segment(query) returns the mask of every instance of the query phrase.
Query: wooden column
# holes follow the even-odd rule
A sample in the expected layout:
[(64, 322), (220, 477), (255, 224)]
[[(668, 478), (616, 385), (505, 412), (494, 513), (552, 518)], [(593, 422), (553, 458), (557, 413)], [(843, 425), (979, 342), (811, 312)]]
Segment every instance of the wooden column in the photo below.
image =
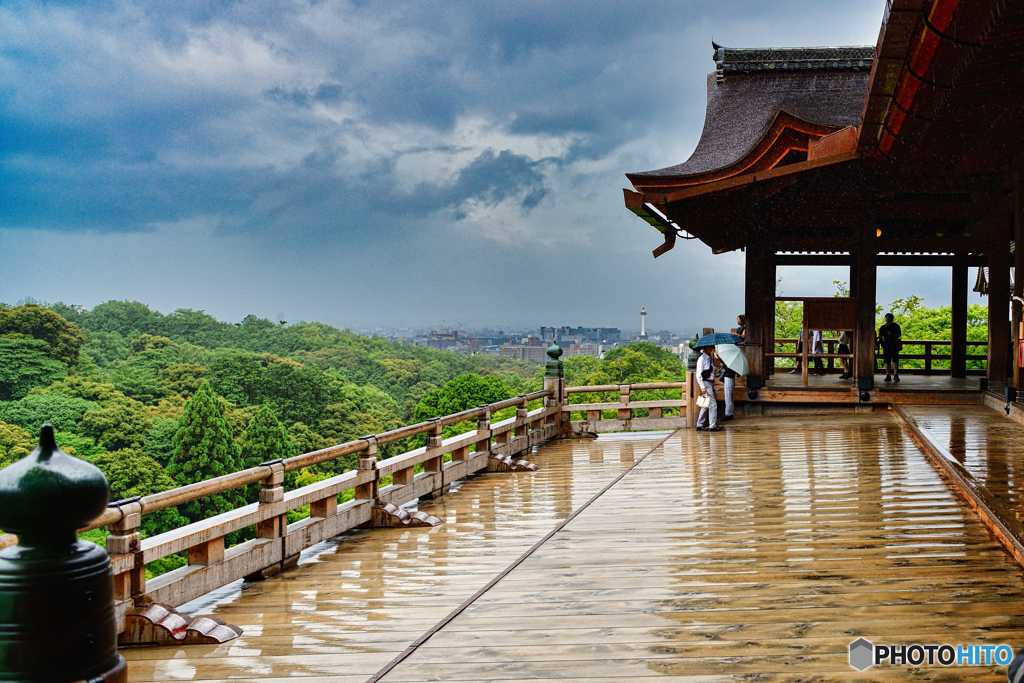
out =
[(1005, 386), (1009, 372), (1009, 355), (1010, 333), (1009, 312), (1010, 290), (1009, 271), (1011, 263), (1009, 249), (1009, 244), (1013, 229), (1012, 214), (1001, 213), (990, 217), (989, 262), (989, 336), (987, 374), (990, 386)]
[(745, 309), (746, 323), (745, 338), (746, 342), (745, 351), (749, 367), (747, 383), (752, 388), (759, 388), (765, 375), (764, 353), (772, 340), (772, 335), (766, 328), (766, 306), (765, 299), (769, 291), (769, 284), (766, 280), (769, 257), (763, 230), (755, 229), (750, 232), (750, 240), (745, 251)]
[[(1022, 216), (1022, 206), (1021, 189), (1022, 183), (1021, 172), (1016, 172), (1014, 179), (1014, 243), (1015, 241), (1013, 292), (1016, 297), (1024, 297), (1024, 216)], [(1022, 383), (1020, 351), (1021, 325), (1023, 319), (1021, 302), (1014, 300), (1012, 304), (1012, 315), (1011, 334), (1013, 341), (1013, 386), (1019, 391), (1023, 389)]]
[(857, 300), (857, 317), (854, 335), (854, 359), (859, 390), (871, 390), (874, 386), (875, 360), (875, 316), (877, 265), (877, 241), (875, 220), (866, 222), (858, 227), (858, 233), (856, 261), (856, 277), (852, 278), (856, 284)]
[[(765, 278), (766, 286), (766, 297), (777, 297), (777, 270), (774, 247), (770, 247), (767, 251), (767, 262)], [(774, 351), (774, 345), (776, 325), (775, 312), (775, 306), (773, 302), (771, 305), (765, 304), (765, 339), (764, 352)], [(774, 358), (765, 360), (764, 377), (766, 381), (774, 372)]]
[(951, 377), (960, 378), (966, 377), (966, 335), (968, 296), (968, 273), (967, 256), (959, 253), (956, 257), (956, 263), (952, 268), (951, 301), (952, 305), (951, 324), (951, 354), (950, 373)]

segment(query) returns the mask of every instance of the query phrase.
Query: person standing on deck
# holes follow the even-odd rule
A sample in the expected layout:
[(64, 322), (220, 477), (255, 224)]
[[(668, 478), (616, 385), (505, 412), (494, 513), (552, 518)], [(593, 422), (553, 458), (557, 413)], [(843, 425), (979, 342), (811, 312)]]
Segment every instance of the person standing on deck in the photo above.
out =
[[(735, 385), (736, 372), (723, 364), (723, 375), (725, 410), (723, 421), (729, 421), (734, 419), (734, 406), (733, 393)], [(738, 336), (745, 339), (745, 315), (739, 315), (737, 318), (737, 327), (734, 332)]]
[(888, 312), (885, 316), (885, 322), (879, 329), (875, 345), (881, 347), (883, 356), (883, 366), (887, 372), (884, 381), (901, 381), (898, 374), (899, 354), (902, 349), (902, 331), (900, 325), (894, 322), (894, 315)]
[[(798, 334), (797, 343), (795, 353), (797, 354), (801, 354), (803, 350), (803, 330), (801, 329)], [(800, 374), (802, 369), (802, 356), (798, 356), (796, 359), (796, 364), (789, 374)]]
[(810, 354), (814, 356), (813, 360), (814, 364), (814, 374), (821, 376), (826, 375), (823, 362), (819, 354), (824, 354), (823, 337), (823, 333), (819, 330), (810, 331), (810, 336), (812, 341), (811, 345)]
[[(850, 348), (852, 344), (852, 334), (848, 331), (840, 331), (838, 334), (838, 347), (837, 352), (840, 354), (850, 354)], [(840, 375), (840, 379), (844, 380), (852, 378), (852, 373), (850, 367), (850, 363), (848, 358), (841, 358), (839, 359), (844, 371), (842, 375)]]
[(702, 394), (707, 396), (711, 399), (707, 407), (702, 407), (697, 419), (697, 431), (722, 431), (722, 427), (717, 424), (717, 403), (714, 395), (713, 386), (715, 371), (715, 365), (713, 357), (713, 346), (702, 347), (702, 352), (697, 362), (696, 371), (696, 381), (701, 390)]

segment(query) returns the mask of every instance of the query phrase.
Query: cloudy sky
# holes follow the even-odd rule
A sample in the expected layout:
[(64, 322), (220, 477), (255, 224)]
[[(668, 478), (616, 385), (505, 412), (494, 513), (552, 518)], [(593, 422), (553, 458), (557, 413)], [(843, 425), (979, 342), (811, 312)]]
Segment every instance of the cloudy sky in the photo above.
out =
[[(91, 306), (107, 299), (136, 299), (163, 311), (194, 307), (235, 322), (250, 313), (272, 318), (319, 320), (342, 326), (579, 324), (636, 327), (640, 304), (647, 304), (650, 327), (679, 329), (728, 324), (742, 304), (742, 255), (712, 256), (704, 245), (685, 243), (655, 262), (650, 255), (660, 235), (622, 208), (623, 173), (678, 164), (690, 154), (701, 132), (712, 39), (730, 46), (875, 44), (885, 0), (594, 2), (447, 0), (345, 0), (6, 2), (0, 3), (0, 301), (14, 303), (26, 297)], [(916, 282), (881, 273), (880, 300), (917, 292), (933, 304), (947, 301), (948, 273), (915, 272)], [(837, 274), (827, 269), (782, 272), (787, 295), (830, 294)]]

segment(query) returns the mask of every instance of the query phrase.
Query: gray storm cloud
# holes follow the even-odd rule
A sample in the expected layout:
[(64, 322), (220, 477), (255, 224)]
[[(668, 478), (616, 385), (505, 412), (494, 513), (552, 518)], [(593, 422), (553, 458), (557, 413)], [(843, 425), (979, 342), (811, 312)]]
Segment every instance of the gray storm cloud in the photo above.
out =
[[(736, 45), (870, 44), (875, 42), (884, 2), (773, 3), (337, 2), (259, 3), (155, 2), (5, 3), (0, 9), (0, 241), (6, 263), (0, 274), (0, 302), (29, 296), (91, 305), (110, 298), (141, 299), (162, 310), (193, 306), (234, 321), (249, 313), (315, 319), (341, 325), (430, 324), (442, 318), (487, 323), (636, 325), (636, 310), (646, 302), (656, 328), (727, 323), (742, 300), (742, 255), (711, 256), (703, 246), (688, 244), (655, 262), (650, 257), (658, 236), (622, 208), (623, 173), (675, 164), (687, 158), (702, 128), (705, 74), (712, 69), (710, 38)], [(42, 282), (31, 274), (40, 243), (59, 261), (64, 277)], [(828, 287), (830, 278), (799, 272), (786, 277), (794, 287)], [(712, 283), (693, 276), (698, 267), (720, 273)]]

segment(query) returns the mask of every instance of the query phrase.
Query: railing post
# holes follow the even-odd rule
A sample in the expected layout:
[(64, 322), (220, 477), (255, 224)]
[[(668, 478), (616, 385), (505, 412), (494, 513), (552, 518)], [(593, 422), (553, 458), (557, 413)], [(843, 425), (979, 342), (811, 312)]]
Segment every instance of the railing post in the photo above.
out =
[[(261, 463), (262, 467), (268, 467), (271, 471), (270, 476), (262, 482), (258, 504), (261, 508), (284, 501), (283, 483), (284, 479), (284, 465), (281, 459), (269, 462)], [(283, 536), (287, 525), (287, 518), (286, 514), (272, 516), (271, 518), (256, 523), (255, 534), (257, 538), (277, 538)]]
[[(516, 416), (517, 421), (528, 417), (528, 402), (522, 394), (521, 396), (522, 400), (517, 407)], [(520, 426), (516, 426), (514, 430), (514, 436), (518, 437), (527, 435), (529, 431), (529, 424), (525, 424)]]
[(554, 391), (553, 395), (545, 398), (544, 404), (546, 408), (558, 408), (553, 418), (546, 419), (546, 425), (553, 425), (553, 438), (562, 438), (562, 435), (570, 432), (565, 427), (566, 421), (572, 416), (565, 413), (562, 408), (568, 401), (565, 387), (563, 363), (560, 359), (564, 351), (555, 342), (545, 351), (549, 358), (545, 367), (544, 389)]
[[(299, 553), (289, 556), (285, 555), (285, 537), (287, 533), (287, 511), (256, 523), (255, 528), (255, 537), (259, 539), (280, 539), (280, 560), (268, 566), (257, 570), (247, 575), (245, 579), (251, 581), (264, 580), (298, 564)], [(261, 463), (260, 467), (266, 467), (271, 470), (270, 475), (262, 482), (257, 505), (261, 508), (278, 504), (284, 501), (284, 464), (282, 459)], [(223, 539), (215, 539), (220, 542), (199, 551), (206, 553), (205, 557), (197, 557), (195, 564), (212, 564), (223, 560), (224, 552)], [(189, 560), (192, 565), (193, 549), (189, 549)]]
[(354, 498), (360, 500), (368, 500), (372, 502), (375, 507), (379, 504), (379, 474), (377, 474), (377, 458), (376, 460), (377, 446), (376, 439), (368, 440), (368, 447), (357, 460), (357, 468), (358, 472), (374, 471), (374, 476), (372, 480), (358, 485), (355, 488)]
[(485, 404), (482, 406), (485, 410), (485, 414), (478, 419), (477, 430), (478, 435), (486, 434), (487, 438), (485, 441), (478, 441), (475, 447), (477, 453), (488, 453), (488, 458), (491, 448), (491, 441), (490, 426), (491, 412), (489, 406)]
[(932, 345), (930, 341), (925, 341), (924, 345), (925, 361), (925, 370), (924, 374), (928, 375), (932, 374)]
[(627, 406), (626, 408), (619, 408), (617, 416), (619, 420), (630, 420), (632, 417), (632, 409), (628, 407), (630, 402), (630, 398), (631, 384), (619, 384), (620, 404)]
[[(126, 555), (132, 556), (133, 560), (131, 569), (114, 575), (114, 597), (115, 603), (132, 600), (145, 593), (145, 569), (141, 549), (141, 535), (139, 531), (141, 524), (141, 506), (138, 497), (112, 503), (108, 507), (117, 507), (122, 515), (121, 519), (107, 528), (110, 532), (106, 539), (106, 549), (109, 556)], [(118, 631), (123, 630), (118, 623)]]
[(443, 442), (442, 427), (438, 418), (434, 418), (434, 428), (428, 437), (427, 450), (438, 449), (436, 456), (424, 461), (424, 474), (436, 475), (437, 487), (421, 497), (428, 499), (433, 499), (445, 494), (450, 490), (450, 485), (445, 485), (443, 481), (444, 457)]

